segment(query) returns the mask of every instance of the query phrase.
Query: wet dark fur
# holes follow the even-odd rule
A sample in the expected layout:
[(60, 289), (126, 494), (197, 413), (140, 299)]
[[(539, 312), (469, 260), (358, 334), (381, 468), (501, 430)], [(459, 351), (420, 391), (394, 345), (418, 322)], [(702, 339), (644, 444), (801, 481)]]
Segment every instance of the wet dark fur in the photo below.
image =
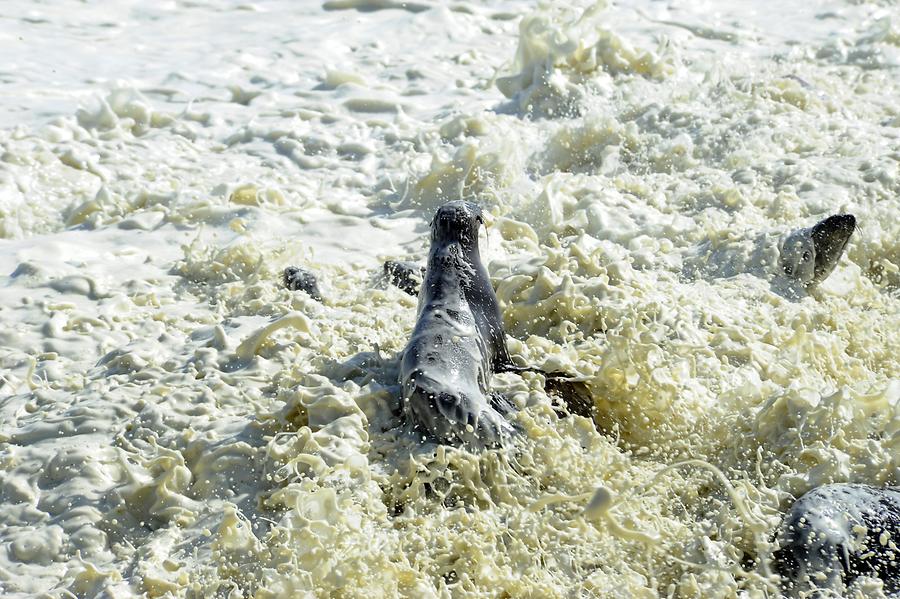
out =
[[(793, 594), (822, 592), (811, 596), (831, 596), (825, 590), (842, 595), (845, 586), (861, 575), (877, 577), (883, 581), (886, 593), (900, 593), (900, 487), (882, 488), (858, 484), (833, 484), (814, 489), (797, 500), (785, 516), (779, 539), (780, 548), (774, 556), (776, 569), (782, 577), (786, 591)], [(889, 535), (888, 545), (881, 545), (882, 532)], [(865, 533), (860, 535), (854, 528), (860, 526), (865, 527)], [(895, 543), (896, 549), (889, 546)]]

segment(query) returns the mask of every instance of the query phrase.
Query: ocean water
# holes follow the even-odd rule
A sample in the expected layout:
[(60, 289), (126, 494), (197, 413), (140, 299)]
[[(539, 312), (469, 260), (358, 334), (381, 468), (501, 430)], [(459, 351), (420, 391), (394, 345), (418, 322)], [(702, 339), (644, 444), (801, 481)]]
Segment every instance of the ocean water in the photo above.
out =
[[(778, 597), (770, 561), (781, 516), (800, 493), (829, 482), (899, 483), (900, 466), (900, 6), (888, 0), (793, 3), (686, 0), (589, 3), (356, 0), (83, 3), (9, 0), (0, 19), (0, 524), (0, 595), (7, 597), (647, 597)], [(440, 203), (473, 198), (487, 211), (481, 248), (501, 304), (510, 350), (520, 363), (576, 374), (592, 392), (594, 418), (564, 415), (538, 374), (496, 374), (492, 386), (516, 403), (520, 434), (508, 448), (475, 453), (429, 443), (403, 425), (399, 407), (396, 364), (415, 320), (416, 300), (381, 280), (384, 259), (425, 260), (430, 218)], [(785, 233), (844, 211), (856, 215), (858, 226), (834, 274), (809, 292), (788, 293), (760, 261)], [(323, 300), (282, 288), (281, 270), (299, 264), (318, 275)], [(878, 581), (862, 578), (849, 593), (882, 597)], [(724, 268), (693, 270), (698, 257)]]

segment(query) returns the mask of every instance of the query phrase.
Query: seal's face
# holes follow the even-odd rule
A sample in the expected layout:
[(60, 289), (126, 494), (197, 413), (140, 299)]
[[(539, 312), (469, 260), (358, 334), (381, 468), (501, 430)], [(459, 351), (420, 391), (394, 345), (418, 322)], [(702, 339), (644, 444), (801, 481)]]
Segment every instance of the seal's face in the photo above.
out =
[(458, 242), (466, 249), (477, 248), (479, 228), (483, 222), (481, 207), (471, 202), (457, 200), (442, 205), (437, 211), (431, 224), (432, 234), (432, 241), (436, 243)]
[(781, 249), (781, 265), (785, 274), (806, 286), (821, 282), (832, 272), (840, 258), (855, 228), (855, 218), (852, 214), (830, 216), (812, 227), (796, 231), (787, 237)]
[(781, 267), (788, 278), (796, 280), (805, 285), (813, 281), (815, 266), (815, 248), (808, 229), (793, 232), (785, 241), (781, 251)]

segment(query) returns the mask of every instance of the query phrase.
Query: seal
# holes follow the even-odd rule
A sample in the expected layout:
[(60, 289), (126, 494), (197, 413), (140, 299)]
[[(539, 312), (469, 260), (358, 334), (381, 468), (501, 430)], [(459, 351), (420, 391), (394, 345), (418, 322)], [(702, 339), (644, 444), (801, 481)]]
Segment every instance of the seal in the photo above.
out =
[(849, 213), (830, 216), (811, 227), (794, 231), (785, 238), (780, 250), (780, 265), (785, 275), (806, 287), (818, 284), (830, 275), (836, 266), (856, 226), (856, 218)]
[(472, 202), (454, 201), (439, 207), (431, 223), (431, 244), (424, 282), (419, 294), (417, 322), (400, 361), (400, 379), (404, 412), (414, 425), (442, 442), (479, 448), (497, 446), (514, 432), (513, 425), (504, 417), (513, 410), (502, 396), (490, 393), (489, 382), (493, 372), (518, 369), (512, 364), (506, 345), (498, 302), (479, 254), (478, 233), (483, 222), (481, 208)]
[(773, 288), (789, 296), (808, 291), (823, 281), (833, 272), (841, 257), (856, 226), (856, 218), (850, 214), (834, 214), (809, 227), (786, 232), (765, 232), (750, 236), (733, 236), (729, 233), (717, 239), (710, 239), (687, 251), (683, 263), (683, 274), (690, 279), (701, 277), (709, 279), (730, 278), (747, 272), (772, 282)]
[(774, 555), (776, 568), (781, 575), (786, 592), (798, 596), (817, 596), (816, 591), (823, 592), (822, 596), (844, 596), (845, 586), (861, 575), (880, 578), (888, 594), (900, 591), (900, 487), (876, 487), (867, 485), (842, 483), (822, 486), (807, 493), (795, 502), (784, 518), (779, 536), (779, 549)]

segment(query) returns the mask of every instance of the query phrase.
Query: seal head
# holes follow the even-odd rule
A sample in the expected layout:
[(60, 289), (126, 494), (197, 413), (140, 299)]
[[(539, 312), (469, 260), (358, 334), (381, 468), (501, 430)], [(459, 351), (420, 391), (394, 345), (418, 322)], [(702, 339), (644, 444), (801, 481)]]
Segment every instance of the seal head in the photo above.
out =
[(820, 283), (834, 270), (856, 226), (856, 218), (850, 214), (831, 215), (812, 227), (794, 231), (785, 240), (780, 251), (780, 265), (785, 275), (807, 287)]
[(459, 243), (462, 248), (468, 252), (473, 250), (477, 252), (479, 226), (483, 225), (482, 209), (478, 205), (471, 202), (459, 200), (446, 203), (438, 209), (431, 223), (431, 238), (433, 244)]

